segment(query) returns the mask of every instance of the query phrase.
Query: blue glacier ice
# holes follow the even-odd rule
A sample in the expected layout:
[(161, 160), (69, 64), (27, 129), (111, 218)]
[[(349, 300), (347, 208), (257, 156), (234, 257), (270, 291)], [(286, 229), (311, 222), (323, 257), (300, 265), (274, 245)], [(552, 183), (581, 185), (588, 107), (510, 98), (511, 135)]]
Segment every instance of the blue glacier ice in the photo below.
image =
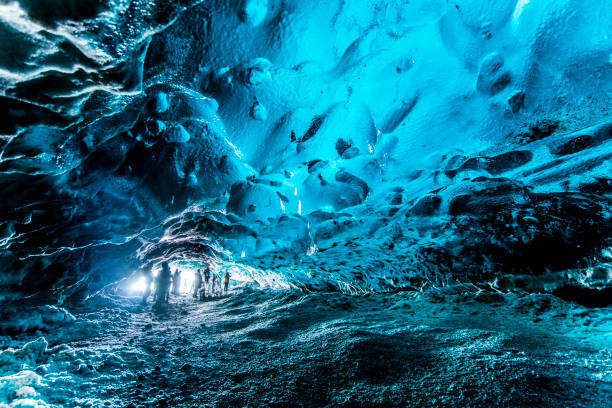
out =
[[(612, 397), (612, 324), (612, 0), (179, 0), (9, 0), (0, 2), (0, 351), (0, 406), (480, 406), (604, 406)], [(201, 303), (179, 296), (162, 312), (139, 306), (140, 270), (158, 270), (163, 261), (184, 270), (188, 287), (194, 270), (210, 265), (219, 277), (231, 270), (233, 294)], [(298, 368), (282, 368), (286, 354)]]

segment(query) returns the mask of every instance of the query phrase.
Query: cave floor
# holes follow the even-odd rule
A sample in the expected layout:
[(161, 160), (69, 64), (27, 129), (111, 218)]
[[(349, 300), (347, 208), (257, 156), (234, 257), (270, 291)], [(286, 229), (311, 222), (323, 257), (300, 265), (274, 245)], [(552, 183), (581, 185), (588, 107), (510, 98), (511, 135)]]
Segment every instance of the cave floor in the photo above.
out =
[(330, 293), (309, 294), (281, 291), (233, 291), (229, 296), (197, 302), (187, 297), (174, 297), (166, 308), (156, 311), (127, 302), (104, 306), (99, 302), (75, 313), (76, 323), (46, 334), (51, 355), (42, 371), (45, 387), (40, 392), (51, 406), (183, 407), (398, 406), (523, 406), (606, 407), (612, 400), (612, 323), (609, 309), (589, 309), (545, 295), (457, 294), (439, 293), (354, 296)]

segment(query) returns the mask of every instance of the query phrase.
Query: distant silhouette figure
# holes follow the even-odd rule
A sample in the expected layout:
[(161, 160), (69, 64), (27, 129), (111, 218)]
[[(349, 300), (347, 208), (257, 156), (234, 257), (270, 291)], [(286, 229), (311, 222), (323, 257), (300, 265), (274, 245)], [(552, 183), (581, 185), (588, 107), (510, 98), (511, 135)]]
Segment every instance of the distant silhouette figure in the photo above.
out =
[(193, 297), (195, 298), (199, 298), (199, 292), (202, 288), (202, 276), (201, 271), (199, 268), (195, 273), (193, 285)]
[(214, 294), (216, 290), (216, 280), (217, 282), (216, 275), (214, 274), (212, 274), (211, 285), (211, 295), (215, 295)]
[(207, 265), (205, 270), (204, 273), (204, 281), (207, 285), (209, 283), (211, 276), (211, 269), (209, 265)]
[(168, 303), (170, 284), (171, 286), (171, 272), (167, 262), (163, 262), (161, 270), (157, 276), (156, 283), (156, 289), (155, 298), (156, 304)]
[(223, 282), (224, 286), (224, 293), (227, 294), (230, 277), (230, 273), (227, 270), (224, 276)]
[(145, 287), (142, 299), (141, 304), (145, 305), (147, 302), (148, 297), (150, 296), (151, 290), (151, 284), (153, 280), (153, 276), (151, 268), (150, 267), (142, 270), (142, 273), (144, 277), (145, 281)]
[(176, 269), (173, 275), (172, 280), (172, 294), (176, 295), (180, 295), (181, 277), (181, 271), (178, 269)]

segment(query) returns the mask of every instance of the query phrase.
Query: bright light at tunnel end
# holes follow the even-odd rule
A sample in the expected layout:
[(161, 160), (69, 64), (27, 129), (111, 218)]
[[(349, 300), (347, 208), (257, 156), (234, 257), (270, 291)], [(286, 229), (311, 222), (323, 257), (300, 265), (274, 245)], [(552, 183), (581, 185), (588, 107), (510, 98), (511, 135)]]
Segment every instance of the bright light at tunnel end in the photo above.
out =
[(129, 287), (129, 291), (135, 293), (141, 293), (145, 291), (146, 289), (147, 284), (146, 280), (143, 275), (139, 277), (139, 278), (131, 283)]

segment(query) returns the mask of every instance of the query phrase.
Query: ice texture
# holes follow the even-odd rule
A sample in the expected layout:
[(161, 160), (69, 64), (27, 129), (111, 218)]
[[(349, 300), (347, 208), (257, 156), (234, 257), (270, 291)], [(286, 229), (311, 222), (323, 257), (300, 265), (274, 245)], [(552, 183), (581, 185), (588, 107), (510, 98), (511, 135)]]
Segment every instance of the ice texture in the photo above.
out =
[[(35, 340), (35, 348), (16, 341), (11, 351), (19, 354), (17, 367), (0, 366), (0, 407), (23, 404), (25, 399), (34, 399), (39, 407), (162, 407), (300, 406), (315, 407), (375, 406), (392, 407), (421, 406), (495, 406), (580, 407), (607, 406), (612, 394), (611, 339), (612, 323), (606, 308), (587, 308), (547, 294), (498, 293), (464, 285), (423, 292), (369, 293), (365, 295), (277, 290), (243, 289), (225, 297), (196, 302), (189, 297), (174, 297), (165, 310), (152, 314), (149, 308), (136, 307), (137, 302), (108, 292), (73, 310), (77, 318), (73, 325), (61, 327), (45, 335), (49, 344), (58, 344), (37, 355), (47, 341)], [(0, 348), (6, 347), (6, 340), (0, 337)]]
[[(0, 0), (0, 408), (110, 407), (471, 406), (606, 407), (612, 399), (612, 0)], [(194, 269), (210, 265), (214, 275), (232, 274), (230, 294), (198, 300), (174, 292), (168, 305), (142, 304), (143, 270), (158, 272), (163, 261), (182, 270), (185, 287)]]
[[(86, 298), (146, 267), (156, 268), (164, 260), (193, 269), (211, 261), (219, 271), (230, 268), (237, 279), (252, 280), (262, 286), (353, 292), (416, 290), (470, 282), (499, 290), (550, 292), (588, 304), (606, 304), (612, 281), (610, 251), (611, 223), (612, 87), (612, 2), (608, 0), (528, 0), (302, 1), (293, 0), (44, 2), (23, 0), (0, 4), (0, 192), (1, 301), (16, 301), (22, 296), (41, 292), (62, 304)], [(44, 329), (44, 324), (24, 319), (24, 330)]]

